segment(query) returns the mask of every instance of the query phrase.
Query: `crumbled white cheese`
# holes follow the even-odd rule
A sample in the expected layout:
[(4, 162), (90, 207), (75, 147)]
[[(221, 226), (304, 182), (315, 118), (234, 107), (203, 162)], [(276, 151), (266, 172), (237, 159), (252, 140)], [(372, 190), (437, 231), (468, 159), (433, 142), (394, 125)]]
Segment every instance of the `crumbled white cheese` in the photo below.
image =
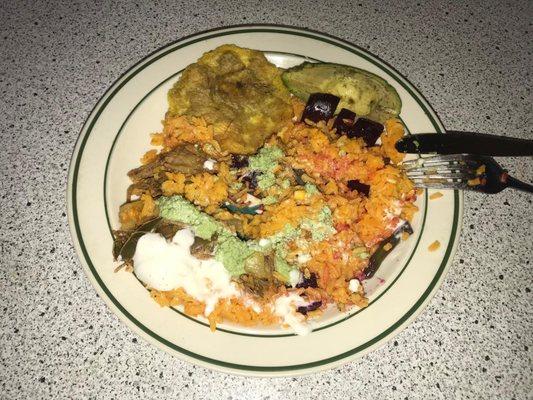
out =
[(270, 240), (269, 239), (261, 238), (258, 243), (260, 247), (266, 247), (270, 244)]
[(262, 204), (261, 200), (258, 198), (252, 195), (247, 193), (246, 196), (245, 202), (249, 204), (250, 207), (253, 207)]
[(297, 262), (301, 264), (307, 263), (307, 262), (311, 260), (311, 255), (306, 253), (302, 254), (298, 254), (297, 258)]
[(213, 170), (216, 163), (216, 161), (212, 159), (208, 159), (203, 163), (203, 167), (208, 170)]
[(289, 282), (292, 287), (296, 287), (296, 285), (300, 282), (302, 277), (302, 273), (297, 269), (292, 269), (289, 273)]
[(360, 282), (356, 279), (351, 279), (349, 282), (349, 290), (354, 293), (357, 292), (360, 286)]

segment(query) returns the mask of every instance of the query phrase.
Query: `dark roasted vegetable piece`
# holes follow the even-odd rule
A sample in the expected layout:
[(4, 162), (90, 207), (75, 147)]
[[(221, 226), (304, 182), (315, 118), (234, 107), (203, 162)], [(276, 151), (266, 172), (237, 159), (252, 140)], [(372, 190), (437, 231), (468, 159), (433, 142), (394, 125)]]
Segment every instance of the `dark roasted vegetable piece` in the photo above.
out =
[(273, 276), (274, 266), (274, 257), (270, 254), (255, 253), (246, 260), (245, 269), (246, 273), (240, 276), (239, 279), (246, 289), (259, 296), (263, 295), (265, 291), (273, 289), (280, 286), (281, 282), (277, 281)]
[(275, 287), (275, 279), (261, 279), (254, 276), (250, 274), (243, 274), (239, 276), (239, 281), (241, 282), (245, 289), (258, 296), (262, 296), (268, 290)]
[(234, 168), (243, 168), (248, 166), (249, 164), (248, 156), (245, 155), (233, 154), (231, 156), (231, 167)]
[(263, 209), (265, 207), (261, 204), (254, 206), (240, 206), (229, 203), (225, 203), (222, 207), (225, 208), (231, 212), (236, 213), (252, 215), (256, 215), (260, 213)]
[(256, 189), (258, 184), (258, 180), (257, 179), (261, 172), (256, 171), (252, 171), (246, 174), (247, 175), (242, 176), (241, 181), (249, 186), (247, 187), (252, 190), (252, 191)]
[(249, 257), (245, 261), (244, 269), (247, 274), (252, 275), (256, 278), (263, 279), (267, 279), (271, 278), (274, 269), (274, 265), (272, 257), (259, 252), (255, 252)]
[(153, 177), (156, 172), (160, 171), (164, 171), (177, 173), (194, 174), (204, 171), (203, 164), (209, 158), (201, 149), (189, 144), (183, 144), (168, 152), (159, 154), (153, 162), (134, 169), (128, 172), (128, 175), (132, 180), (135, 183), (147, 178)]
[(184, 144), (186, 145), (181, 145), (167, 153), (162, 153), (162, 162), (165, 169), (170, 172), (179, 172), (189, 174), (195, 174), (204, 171), (204, 162), (209, 158), (206, 153), (204, 153), (202, 149), (191, 144)]
[[(412, 234), (413, 230), (410, 224), (406, 221), (394, 231), (392, 235), (381, 243), (376, 251), (372, 255), (367, 266), (362, 273), (360, 280), (368, 279), (374, 276), (374, 275), (386, 257), (397, 245), (401, 239), (401, 234), (406, 231), (408, 234)], [(388, 243), (392, 246), (389, 250), (385, 250), (384, 248)]]
[(353, 127), (348, 133), (348, 137), (352, 138), (355, 137), (359, 137), (363, 138), (367, 146), (374, 146), (377, 140), (380, 136), (384, 129), (383, 125), (377, 122), (364, 118), (358, 118)]
[(370, 188), (370, 186), (366, 184), (362, 183), (358, 180), (349, 180), (347, 183), (348, 188), (353, 191), (354, 190), (365, 195), (367, 197), (369, 196)]
[(326, 93), (312, 93), (309, 97), (302, 115), (301, 121), (309, 120), (315, 122), (323, 121), (327, 122), (333, 116), (340, 99), (339, 97)]
[(114, 230), (113, 233), (114, 240), (113, 245), (113, 256), (114, 260), (117, 260), (120, 255), (121, 250), (131, 235), (132, 231), (118, 230)]
[(301, 169), (293, 169), (293, 174), (295, 178), (296, 183), (301, 186), (305, 186), (306, 182), (302, 179), (302, 177), (305, 173), (305, 171)]
[(213, 254), (215, 246), (216, 246), (216, 242), (213, 238), (210, 240), (203, 239), (198, 237), (195, 237), (194, 241), (191, 247), (190, 251), (193, 256), (199, 259), (204, 259), (211, 258)]
[(321, 308), (322, 302), (320, 301), (315, 301), (317, 302), (313, 302), (305, 306), (300, 306), (297, 308), (297, 312), (302, 313), (300, 314), (306, 315), (308, 312), (317, 310), (320, 306)]
[(132, 231), (114, 231), (114, 245), (113, 254), (116, 261), (120, 256), (124, 262), (132, 259), (135, 253), (137, 242), (143, 235), (155, 229), (162, 220), (160, 216), (144, 223)]
[(304, 275), (303, 281), (298, 283), (296, 286), (296, 288), (306, 288), (310, 287), (313, 288), (317, 288), (318, 286), (316, 275), (313, 273), (311, 273), (309, 278), (305, 278), (305, 276)]
[(336, 129), (336, 133), (340, 135), (348, 135), (348, 132), (353, 128), (356, 118), (356, 113), (350, 110), (343, 108), (336, 117), (335, 121), (332, 128)]
[(153, 231), (162, 235), (165, 239), (170, 240), (173, 238), (177, 231), (182, 229), (186, 227), (186, 225), (176, 221), (166, 220), (168, 219), (162, 219), (158, 225), (154, 227)]
[(127, 190), (127, 198), (128, 202), (132, 201), (132, 195), (140, 193), (149, 192), (152, 198), (156, 198), (162, 195), (161, 185), (167, 178), (163, 175), (157, 179), (154, 177), (149, 177), (138, 181), (130, 185)]

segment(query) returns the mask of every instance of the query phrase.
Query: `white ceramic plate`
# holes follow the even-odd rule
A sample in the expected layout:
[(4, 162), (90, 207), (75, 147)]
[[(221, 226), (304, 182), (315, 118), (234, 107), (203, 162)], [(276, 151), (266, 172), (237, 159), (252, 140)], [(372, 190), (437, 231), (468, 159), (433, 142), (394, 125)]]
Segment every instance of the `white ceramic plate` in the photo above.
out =
[[(127, 170), (139, 165), (139, 158), (149, 147), (149, 133), (159, 131), (166, 108), (166, 92), (177, 79), (181, 70), (198, 59), (205, 52), (226, 43), (265, 51), (269, 60), (282, 67), (289, 67), (310, 58), (356, 66), (380, 75), (396, 88), (403, 102), (401, 117), (410, 132), (443, 132), (443, 127), (428, 103), (408, 81), (383, 61), (354, 45), (330, 36), (306, 30), (280, 26), (260, 25), (231, 27), (197, 34), (168, 45), (147, 57), (128, 70), (105, 94), (92, 111), (81, 132), (70, 165), (68, 188), (69, 221), (74, 244), (88, 277), (100, 295), (114, 312), (133, 330), (152, 344), (190, 362), (219, 370), (249, 375), (295, 375), (329, 368), (358, 358), (390, 339), (408, 324), (424, 307), (438, 288), (450, 264), (458, 240), (462, 213), (462, 198), (458, 192), (444, 192), (444, 197), (429, 202), (427, 191), (416, 201), (420, 209), (413, 222), (414, 235), (395, 249), (378, 272), (370, 297), (370, 304), (367, 308), (342, 314), (331, 311), (314, 324), (314, 331), (306, 337), (296, 336), (284, 329), (245, 329), (223, 323), (215, 333), (210, 331), (205, 320), (187, 317), (178, 310), (159, 307), (132, 274), (125, 272), (114, 273), (111, 229), (118, 227), (117, 215), (128, 185)], [(439, 251), (429, 252), (426, 248), (437, 239), (441, 244)]]

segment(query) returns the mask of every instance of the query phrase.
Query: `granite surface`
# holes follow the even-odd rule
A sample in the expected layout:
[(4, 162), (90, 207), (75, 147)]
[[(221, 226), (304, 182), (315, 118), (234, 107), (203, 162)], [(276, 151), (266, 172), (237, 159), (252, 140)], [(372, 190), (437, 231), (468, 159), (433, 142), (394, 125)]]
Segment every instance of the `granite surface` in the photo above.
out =
[[(0, 12), (0, 399), (128, 399), (132, 398), (229, 399), (532, 399), (533, 382), (532, 210), (532, 195), (509, 190), (494, 196), (467, 193), (465, 197), (464, 229), (453, 267), (437, 295), (420, 317), (394, 340), (358, 361), (327, 372), (297, 378), (253, 379), (215, 372), (183, 362), (142, 341), (119, 321), (96, 294), (81, 269), (69, 237), (65, 201), (68, 161), (80, 128), (94, 104), (118, 76), (140, 58), (168, 42), (203, 29), (252, 22), (289, 24), (317, 29), (354, 42), (395, 66), (428, 98), (447, 128), (497, 133), (521, 137), (532, 137), (531, 55), (533, 4), (526, 1), (482, 1), (460, 2), (429, 1), (381, 2), (301, 1), (289, 6), (283, 0), (173, 2), (162, 2), (4, 1)], [(532, 158), (502, 160), (517, 178), (533, 179)]]

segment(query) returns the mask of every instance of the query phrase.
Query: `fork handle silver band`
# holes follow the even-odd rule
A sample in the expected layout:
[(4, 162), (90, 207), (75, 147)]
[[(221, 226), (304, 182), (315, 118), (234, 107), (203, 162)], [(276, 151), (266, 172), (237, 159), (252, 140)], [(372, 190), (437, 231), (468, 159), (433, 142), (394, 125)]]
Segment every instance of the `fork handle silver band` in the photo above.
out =
[(415, 134), (402, 138), (396, 145), (398, 151), (406, 153), (420, 153), (457, 154), (468, 154), (494, 156), (533, 156), (533, 140), (514, 138), (470, 132), (452, 131), (448, 131), (444, 134)]

